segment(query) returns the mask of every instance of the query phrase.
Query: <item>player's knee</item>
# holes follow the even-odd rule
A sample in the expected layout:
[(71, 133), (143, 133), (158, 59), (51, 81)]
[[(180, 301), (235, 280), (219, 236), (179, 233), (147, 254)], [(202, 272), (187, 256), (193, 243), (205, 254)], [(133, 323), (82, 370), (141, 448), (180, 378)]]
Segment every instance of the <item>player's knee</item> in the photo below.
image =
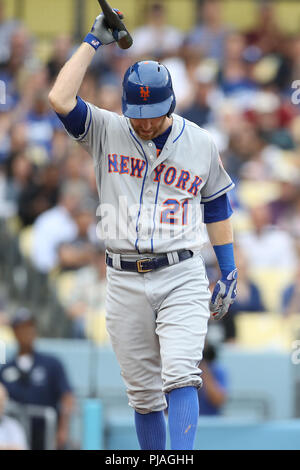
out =
[(191, 386), (192, 387), (200, 388), (202, 384), (202, 380), (199, 373), (199, 375), (193, 374), (189, 374), (191, 375), (182, 376), (166, 377), (166, 379), (164, 382), (163, 387), (163, 391), (164, 393), (168, 393), (174, 389), (179, 388)]
[(129, 405), (136, 411), (141, 414), (147, 414), (151, 412), (160, 411), (166, 408), (167, 404), (164, 393), (161, 390), (160, 392), (146, 391), (132, 392), (128, 391)]
[(202, 380), (201, 377), (201, 371), (198, 366), (199, 360), (191, 360), (187, 359), (183, 360), (179, 358), (177, 359), (165, 357), (163, 361), (162, 371), (163, 387), (163, 392), (165, 393), (175, 388), (190, 386), (201, 387)]

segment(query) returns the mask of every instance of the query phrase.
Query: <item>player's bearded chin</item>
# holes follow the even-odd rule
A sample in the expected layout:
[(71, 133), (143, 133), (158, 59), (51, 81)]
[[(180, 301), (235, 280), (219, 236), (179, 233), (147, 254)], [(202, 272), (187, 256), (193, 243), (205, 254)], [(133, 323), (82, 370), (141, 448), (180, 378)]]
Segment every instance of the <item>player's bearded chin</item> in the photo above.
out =
[(171, 118), (170, 118), (165, 115), (161, 117), (149, 119), (130, 119), (133, 128), (136, 133), (141, 139), (146, 140), (150, 140), (160, 135), (165, 132), (172, 122)]

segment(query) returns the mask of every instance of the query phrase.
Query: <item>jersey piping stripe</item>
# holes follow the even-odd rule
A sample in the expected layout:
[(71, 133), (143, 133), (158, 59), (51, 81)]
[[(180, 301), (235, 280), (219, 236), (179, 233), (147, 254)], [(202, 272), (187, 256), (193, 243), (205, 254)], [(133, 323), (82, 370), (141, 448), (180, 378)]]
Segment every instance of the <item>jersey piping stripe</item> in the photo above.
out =
[(153, 237), (155, 230), (156, 226), (155, 221), (156, 212), (157, 208), (158, 195), (160, 186), (160, 179), (157, 186), (157, 188), (155, 201), (155, 205), (153, 219), (153, 230), (151, 236), (151, 252), (153, 253), (154, 248), (153, 245)]
[(185, 119), (183, 119), (183, 127), (179, 135), (178, 136), (173, 142), (174, 143), (180, 138), (184, 131), (186, 123)]
[(136, 228), (137, 238), (135, 243), (135, 247), (138, 252), (140, 253), (138, 247), (138, 240), (139, 242), (138, 233), (138, 223), (140, 218), (142, 201), (143, 194), (144, 190), (145, 180), (147, 175), (148, 169), (148, 161), (146, 155), (142, 146), (138, 140), (134, 135), (131, 129), (130, 128), (130, 132), (135, 141), (137, 142), (141, 149), (144, 155), (146, 162), (146, 169), (145, 174), (143, 180), (141, 192), (140, 197), (140, 203), (138, 215), (136, 224)]
[[(153, 230), (151, 236), (151, 250), (152, 254), (154, 250), (153, 243), (153, 237), (155, 230), (156, 226), (155, 223), (155, 219), (157, 207), (157, 203), (160, 186), (160, 179), (158, 182), (156, 195), (155, 202), (155, 206), (153, 218)], [(177, 138), (172, 142), (174, 143), (180, 138), (184, 131), (186, 123), (185, 119), (183, 119), (183, 126), (181, 131)]]
[(232, 186), (234, 187), (234, 183), (230, 183), (230, 184), (217, 192), (211, 195), (206, 197), (202, 196), (202, 199), (208, 199), (218, 194)]
[(83, 136), (81, 136), (78, 140), (80, 141), (84, 139), (88, 133), (91, 125), (92, 119), (92, 113), (90, 108), (87, 104), (89, 110), (90, 116), (90, 118), (88, 126), (86, 131)]

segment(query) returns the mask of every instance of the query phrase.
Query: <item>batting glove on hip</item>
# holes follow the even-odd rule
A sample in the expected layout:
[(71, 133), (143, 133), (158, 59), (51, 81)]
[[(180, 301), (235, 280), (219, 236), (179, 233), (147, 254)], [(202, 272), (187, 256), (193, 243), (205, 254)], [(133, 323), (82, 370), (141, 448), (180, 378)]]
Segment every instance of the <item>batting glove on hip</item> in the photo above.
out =
[[(100, 41), (101, 45), (106, 45), (110, 44), (114, 42), (118, 42), (123, 37), (127, 35), (126, 31), (119, 31), (117, 30), (111, 31), (107, 25), (104, 15), (100, 14), (96, 19), (90, 33), (91, 34)], [(124, 18), (123, 14), (117, 9), (114, 9), (114, 13), (119, 16), (120, 20)]]
[(210, 307), (211, 319), (215, 320), (219, 320), (223, 318), (227, 313), (231, 304), (233, 303), (236, 296), (237, 290), (237, 269), (235, 269), (229, 273), (225, 279), (223, 278), (217, 282), (212, 295), (209, 307)]

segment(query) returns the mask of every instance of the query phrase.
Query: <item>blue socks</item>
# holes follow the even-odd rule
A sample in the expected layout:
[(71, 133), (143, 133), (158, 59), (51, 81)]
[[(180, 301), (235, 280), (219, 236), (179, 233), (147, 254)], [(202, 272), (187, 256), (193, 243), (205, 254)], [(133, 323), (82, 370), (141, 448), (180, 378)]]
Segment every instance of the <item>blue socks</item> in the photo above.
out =
[[(197, 428), (199, 412), (198, 391), (196, 387), (189, 386), (180, 388), (174, 389), (169, 393), (168, 400), (169, 404), (168, 413), (169, 428), (171, 445), (172, 450), (193, 450)], [(141, 414), (135, 411), (135, 422), (136, 430), (140, 446), (142, 450), (165, 450), (166, 444), (166, 424), (164, 415), (164, 411), (154, 412), (146, 414)]]
[(166, 423), (164, 415), (164, 411), (153, 412), (146, 414), (141, 414), (135, 411), (135, 423), (137, 435), (140, 446), (142, 450), (165, 450), (166, 444)]
[(171, 446), (171, 450), (193, 450), (197, 428), (199, 413), (198, 391), (196, 387), (188, 386), (190, 387), (185, 387), (174, 389), (169, 393), (169, 407), (168, 411), (169, 421), (169, 427)]

